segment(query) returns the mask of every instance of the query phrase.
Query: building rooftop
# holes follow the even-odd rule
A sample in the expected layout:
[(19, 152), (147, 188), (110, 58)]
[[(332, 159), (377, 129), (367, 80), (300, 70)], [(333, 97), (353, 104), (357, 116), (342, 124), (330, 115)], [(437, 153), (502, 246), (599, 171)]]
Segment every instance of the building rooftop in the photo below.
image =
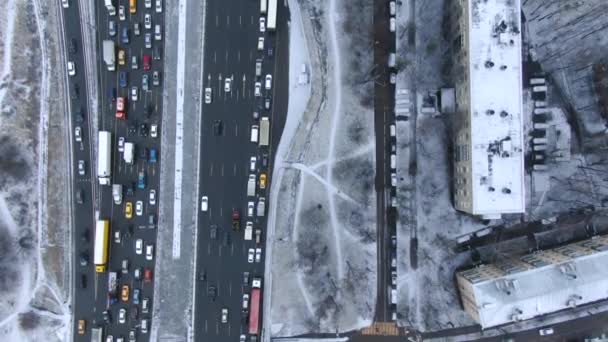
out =
[(525, 208), (524, 179), (524, 145), (523, 138), (521, 45), (520, 0), (468, 0), (470, 12), (469, 19), (469, 61), (471, 98), (470, 107), (473, 189), (473, 214), (483, 215), (489, 218), (496, 218), (505, 213), (523, 213)]

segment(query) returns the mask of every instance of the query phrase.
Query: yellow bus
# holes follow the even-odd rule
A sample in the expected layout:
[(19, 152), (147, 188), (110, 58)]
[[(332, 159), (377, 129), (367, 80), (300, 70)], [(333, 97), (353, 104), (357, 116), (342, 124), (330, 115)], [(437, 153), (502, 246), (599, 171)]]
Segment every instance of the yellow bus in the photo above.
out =
[(138, 0), (130, 0), (130, 12), (131, 14), (135, 14), (136, 13), (137, 1)]
[(108, 260), (108, 247), (109, 231), (110, 227), (109, 220), (98, 220), (96, 224), (95, 235), (94, 255), (94, 259), (95, 269), (97, 273), (102, 273), (106, 271), (106, 267)]

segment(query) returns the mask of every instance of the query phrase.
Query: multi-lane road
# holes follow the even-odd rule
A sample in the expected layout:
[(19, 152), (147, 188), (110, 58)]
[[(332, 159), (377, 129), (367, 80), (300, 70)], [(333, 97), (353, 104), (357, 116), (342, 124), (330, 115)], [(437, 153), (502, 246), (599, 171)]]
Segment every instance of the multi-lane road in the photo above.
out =
[[(260, 198), (268, 196), (271, 179), (273, 145), (277, 144), (283, 127), (287, 108), (287, 64), (286, 23), (287, 10), (280, 1), (279, 7), (277, 31), (260, 33), (260, 1), (227, 2), (219, 0), (209, 0), (206, 5), (204, 67), (204, 87), (212, 88), (212, 102), (203, 106), (202, 112), (200, 173), (199, 194), (208, 197), (208, 211), (199, 213), (197, 258), (198, 262), (197, 290), (195, 314), (195, 340), (220, 341), (239, 341), (240, 335), (247, 334), (247, 314), (242, 312), (243, 295), (250, 293), (252, 278), (263, 276), (266, 223), (266, 217), (248, 216), (247, 205), (249, 200), (257, 204)], [(268, 117), (271, 125), (271, 144), (267, 147), (250, 142), (252, 125), (259, 125), (260, 119), (254, 118), (253, 112), (258, 112), (260, 117)], [(262, 231), (261, 242), (256, 245), (255, 234), (252, 241), (244, 240), (244, 229), (248, 221), (253, 223), (254, 230)], [(256, 178), (256, 196), (247, 197), (247, 181), (252, 173)], [(232, 209), (237, 209), (241, 214), (240, 231), (232, 230)], [(261, 259), (248, 262), (248, 251), (252, 248), (260, 248), (262, 252)], [(260, 173), (266, 173), (268, 178), (265, 190), (259, 188), (259, 177)], [(267, 74), (273, 75), (272, 89), (266, 90), (264, 84), (264, 79)], [(262, 83), (262, 96), (255, 97), (254, 85), (257, 80)], [(228, 308), (228, 320), (225, 324), (221, 322), (221, 311)], [(256, 60), (262, 61), (261, 76), (256, 76)], [(225, 90), (226, 77), (232, 79), (231, 91)], [(265, 37), (263, 50), (258, 49), (258, 37)], [(263, 102), (268, 98), (271, 102), (271, 109), (266, 109)], [(257, 158), (252, 172), (250, 163), (251, 157)], [(244, 283), (244, 272), (249, 272), (249, 281)], [(211, 229), (217, 229), (216, 238), (211, 237)]]

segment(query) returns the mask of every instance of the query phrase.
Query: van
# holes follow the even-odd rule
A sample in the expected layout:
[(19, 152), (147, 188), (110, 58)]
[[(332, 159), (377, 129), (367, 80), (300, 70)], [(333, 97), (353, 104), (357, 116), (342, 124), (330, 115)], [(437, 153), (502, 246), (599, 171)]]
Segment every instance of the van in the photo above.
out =
[(395, 170), (396, 168), (396, 156), (395, 154), (391, 154), (390, 161), (390, 166), (391, 170)]
[(255, 196), (256, 182), (256, 177), (254, 174), (250, 174), (249, 177), (247, 187), (247, 196)]
[(257, 209), (257, 216), (259, 217), (263, 217), (265, 214), (265, 199), (264, 197), (260, 197), (258, 202)]
[(162, 40), (161, 24), (156, 24), (155, 27), (155, 40), (159, 41)]
[(251, 128), (251, 139), (250, 139), (252, 143), (258, 143), (258, 136), (259, 126), (257, 125), (252, 125)]

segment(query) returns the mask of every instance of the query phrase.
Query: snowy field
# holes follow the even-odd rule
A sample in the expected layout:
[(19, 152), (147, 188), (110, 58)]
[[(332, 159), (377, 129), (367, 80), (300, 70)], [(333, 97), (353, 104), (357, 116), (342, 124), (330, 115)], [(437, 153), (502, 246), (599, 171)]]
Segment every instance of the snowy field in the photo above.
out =
[[(63, 79), (63, 62), (59, 57), (57, 12), (58, 2), (49, 3), (36, 0), (8, 0), (0, 3), (0, 11), (4, 14), (0, 20), (0, 79), (0, 142), (0, 254), (0, 341), (62, 341), (68, 339), (71, 320), (69, 304), (71, 283), (69, 272), (70, 254), (63, 248), (69, 240), (67, 233), (69, 200), (61, 189), (68, 187), (65, 172), (67, 151), (66, 142), (67, 134), (62, 82), (55, 82), (55, 87), (50, 87), (50, 80)], [(56, 148), (47, 151), (47, 144)]]
[[(265, 310), (265, 328), (274, 337), (285, 337), (309, 333), (345, 332), (367, 326), (371, 323), (375, 306), (377, 257), (376, 244), (374, 173), (375, 151), (372, 102), (373, 85), (367, 75), (372, 66), (372, 0), (299, 1), (300, 9), (293, 0), (289, 2), (292, 17), (290, 39), (290, 98), (287, 122), (277, 154), (272, 187), (268, 238)], [(298, 85), (296, 80), (302, 64), (308, 64), (311, 76), (311, 86)]]

